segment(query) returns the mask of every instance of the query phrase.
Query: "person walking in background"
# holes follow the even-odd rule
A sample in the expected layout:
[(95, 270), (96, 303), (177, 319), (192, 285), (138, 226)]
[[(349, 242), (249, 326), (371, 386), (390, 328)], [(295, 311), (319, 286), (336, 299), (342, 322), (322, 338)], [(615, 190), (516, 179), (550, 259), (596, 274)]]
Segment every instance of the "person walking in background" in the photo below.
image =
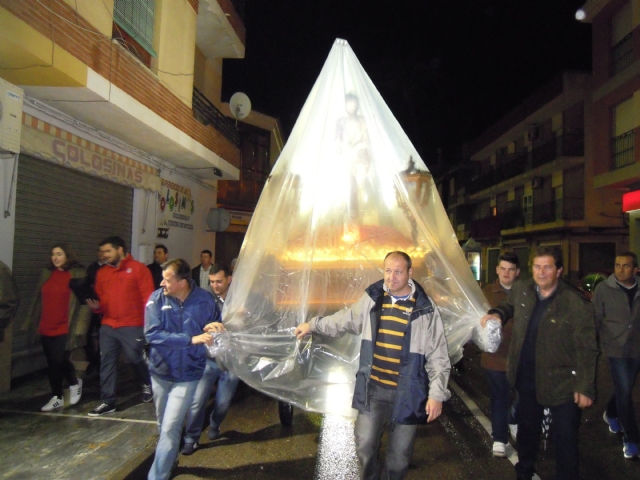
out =
[(614, 394), (608, 402), (603, 418), (613, 433), (623, 433), (623, 453), (625, 458), (630, 459), (638, 457), (638, 446), (640, 435), (634, 409), (632, 394), (636, 377), (640, 368), (640, 293), (636, 276), (638, 269), (638, 259), (634, 252), (622, 252), (615, 257), (614, 274), (597, 286), (592, 301), (594, 305), (596, 325), (600, 340), (600, 347), (605, 357), (607, 355), (614, 387)]
[(74, 406), (80, 400), (82, 393), (82, 380), (77, 377), (75, 368), (70, 359), (71, 350), (85, 346), (91, 313), (88, 307), (80, 302), (69, 286), (71, 280), (85, 277), (86, 273), (79, 263), (76, 254), (67, 242), (53, 245), (49, 265), (43, 270), (38, 283), (37, 289), (23, 328), (39, 335), (47, 362), (49, 382), (53, 397), (40, 409), (45, 412), (64, 407), (63, 382), (67, 380), (70, 392), (69, 403)]
[[(239, 382), (239, 377), (227, 370), (221, 369), (213, 358), (207, 357), (205, 370), (196, 390), (192, 404), (189, 409), (185, 429), (184, 443), (181, 453), (185, 455), (191, 455), (196, 451), (201, 433), (208, 399), (215, 383), (218, 379), (218, 384), (215, 396), (214, 407), (209, 420), (208, 436), (209, 440), (214, 440), (220, 436), (220, 427), (229, 409)], [(213, 264), (210, 269), (209, 278), (214, 294), (214, 298), (218, 309), (222, 313), (225, 300), (232, 281), (231, 269), (223, 264)], [(204, 329), (214, 328), (218, 330), (218, 325)]]
[[(86, 371), (87, 375), (91, 374), (95, 371), (99, 372), (100, 364), (99, 334), (101, 318), (101, 314), (92, 311), (88, 336), (85, 348), (85, 353), (87, 357), (88, 363)], [(86, 270), (87, 273), (86, 282), (88, 289), (88, 298), (97, 299), (94, 288), (98, 270), (103, 267), (106, 262), (104, 259), (100, 248), (97, 249), (97, 260), (88, 266)]]
[(162, 270), (161, 265), (167, 261), (168, 257), (168, 251), (167, 247), (161, 244), (157, 244), (154, 249), (154, 261), (150, 264), (147, 265), (152, 274), (153, 279), (154, 283), (154, 287), (156, 290), (159, 288), (162, 281)]
[(17, 285), (11, 271), (7, 265), (0, 260), (0, 342), (4, 341), (4, 334), (5, 330), (10, 324), (14, 317), (19, 305), (20, 300), (18, 293)]
[(197, 286), (207, 291), (211, 294), (213, 294), (213, 291), (209, 283), (209, 274), (211, 267), (212, 263), (212, 252), (209, 250), (204, 250), (201, 252), (200, 259), (201, 263), (192, 270), (192, 278)]
[(541, 440), (541, 425), (544, 409), (549, 407), (553, 420), (553, 436), (555, 448), (556, 478), (564, 480), (578, 480), (579, 473), (578, 433), (582, 409), (592, 405), (595, 398), (595, 380), (597, 348), (593, 305), (576, 289), (560, 279), (563, 269), (562, 251), (554, 247), (539, 247), (532, 261), (533, 279), (514, 283), (506, 299), (480, 319), (483, 327), (489, 319), (513, 323), (512, 338), (508, 355), (507, 374), (510, 384), (516, 388), (518, 399), (516, 414), (518, 426), (517, 443), (519, 460), (515, 467), (518, 480), (531, 479), (534, 473)]
[(163, 264), (163, 276), (162, 289), (156, 290), (150, 297), (145, 310), (145, 335), (150, 347), (149, 364), (155, 397), (155, 405), (160, 437), (156, 449), (155, 458), (148, 475), (149, 480), (166, 479), (170, 477), (178, 452), (181, 431), (187, 410), (191, 406), (194, 393), (205, 368), (207, 351), (204, 345), (211, 345), (213, 341), (212, 334), (202, 332), (207, 324), (217, 323), (221, 332), (220, 314), (212, 296), (197, 287), (191, 277), (191, 271), (187, 261), (180, 259), (175, 259)]
[(145, 305), (154, 289), (151, 273), (145, 265), (135, 260), (126, 250), (126, 245), (123, 239), (117, 236), (111, 236), (102, 241), (100, 247), (106, 265), (98, 270), (94, 288), (99, 300), (86, 300), (93, 312), (102, 314), (102, 323), (99, 340), (101, 353), (100, 380), (102, 403), (87, 415), (92, 416), (99, 416), (116, 411), (116, 389), (118, 360), (122, 349), (129, 360), (134, 366), (142, 383), (142, 402), (152, 402), (153, 396), (148, 367), (143, 355), (145, 343), (143, 330)]
[[(484, 369), (490, 387), (491, 397), (491, 415), (493, 446), (493, 456), (500, 457), (506, 457), (506, 446), (508, 442), (509, 428), (512, 427), (512, 431), (517, 431), (517, 425), (509, 425), (509, 413), (511, 394), (511, 389), (506, 375), (508, 354), (513, 322), (507, 322), (502, 329), (502, 339), (498, 350), (494, 353), (482, 352), (481, 357), (481, 365)], [(520, 273), (518, 256), (513, 253), (504, 253), (498, 259), (498, 264), (496, 268), (497, 277), (494, 282), (485, 286), (482, 290), (492, 308), (496, 307), (505, 299), (517, 277)]]

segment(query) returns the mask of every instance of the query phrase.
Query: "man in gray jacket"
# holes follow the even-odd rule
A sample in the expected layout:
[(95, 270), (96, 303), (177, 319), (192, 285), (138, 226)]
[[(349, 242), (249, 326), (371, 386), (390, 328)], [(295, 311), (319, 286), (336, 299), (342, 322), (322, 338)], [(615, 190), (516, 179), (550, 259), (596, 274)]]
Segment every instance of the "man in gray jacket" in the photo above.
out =
[(359, 368), (357, 374), (352, 406), (359, 411), (355, 426), (356, 451), (361, 467), (361, 478), (368, 480), (381, 479), (378, 451), (383, 430), (386, 423), (389, 437), (385, 462), (382, 472), (382, 479), (403, 479), (408, 467), (416, 434), (417, 424), (434, 421), (442, 412), (442, 403), (451, 397), (447, 388), (450, 366), (443, 325), (437, 308), (418, 283), (412, 280), (411, 258), (404, 252), (395, 251), (386, 255), (384, 263), (384, 279), (369, 286), (362, 297), (350, 309), (342, 310), (330, 316), (314, 318), (298, 326), (295, 332), (299, 339), (312, 332), (337, 338), (345, 333), (362, 334)]
[(635, 417), (632, 393), (636, 375), (640, 369), (640, 294), (636, 277), (638, 270), (638, 262), (636, 254), (632, 252), (622, 252), (616, 256), (614, 274), (597, 286), (592, 302), (595, 308), (596, 327), (599, 334), (601, 351), (608, 357), (614, 388), (614, 394), (607, 405), (603, 417), (612, 433), (624, 432), (623, 449), (624, 457), (630, 459), (638, 456), (638, 444), (640, 440), (638, 425)]

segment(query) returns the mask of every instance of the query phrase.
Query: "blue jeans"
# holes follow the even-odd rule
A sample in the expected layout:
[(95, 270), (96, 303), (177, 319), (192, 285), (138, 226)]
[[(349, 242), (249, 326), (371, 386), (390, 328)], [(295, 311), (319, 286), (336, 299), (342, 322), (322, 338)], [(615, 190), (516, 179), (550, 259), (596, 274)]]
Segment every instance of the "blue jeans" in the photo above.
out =
[(210, 417), (210, 428), (213, 430), (218, 430), (229, 409), (239, 382), (239, 377), (228, 371), (223, 371), (216, 363), (214, 359), (207, 358), (207, 364), (202, 378), (199, 382), (194, 395), (193, 401), (188, 411), (185, 432), (184, 443), (194, 443), (199, 441), (209, 396), (216, 381), (218, 378), (218, 385), (215, 398), (214, 407)]
[[(359, 411), (355, 425), (356, 452), (360, 463), (362, 480), (377, 480), (381, 478), (388, 480), (402, 480), (407, 472), (412, 453), (416, 434), (417, 425), (405, 425), (395, 423), (391, 420), (396, 393), (396, 389), (388, 389), (369, 383), (369, 398), (370, 412)], [(388, 427), (388, 441), (386, 457), (381, 476), (378, 454), (380, 441), (385, 425)]]
[(199, 381), (181, 382), (172, 382), (153, 376), (151, 378), (159, 432), (160, 436), (156, 448), (154, 461), (148, 475), (149, 480), (169, 479), (172, 468), (179, 452), (181, 430), (187, 411), (193, 400), (193, 396)]
[[(582, 411), (572, 400), (556, 406), (549, 406), (553, 422), (551, 430), (555, 448), (556, 480), (578, 480), (579, 473), (578, 432)], [(530, 478), (535, 471), (534, 467), (537, 460), (542, 432), (541, 426), (545, 407), (537, 403), (535, 390), (524, 390), (518, 389), (518, 400), (516, 410), (518, 427), (517, 442), (519, 462), (515, 466), (518, 478)]]
[(493, 370), (485, 369), (485, 373), (490, 387), (491, 395), (491, 411), (492, 437), (495, 442), (508, 443), (508, 422), (510, 403), (510, 394), (511, 388), (507, 379), (506, 372)]
[(624, 431), (624, 442), (631, 443), (640, 443), (640, 435), (634, 411), (634, 407), (632, 397), (632, 392), (636, 376), (640, 368), (640, 359), (622, 358), (608, 357), (612, 378), (614, 385), (614, 394), (607, 404), (606, 412), (609, 417), (618, 419)]

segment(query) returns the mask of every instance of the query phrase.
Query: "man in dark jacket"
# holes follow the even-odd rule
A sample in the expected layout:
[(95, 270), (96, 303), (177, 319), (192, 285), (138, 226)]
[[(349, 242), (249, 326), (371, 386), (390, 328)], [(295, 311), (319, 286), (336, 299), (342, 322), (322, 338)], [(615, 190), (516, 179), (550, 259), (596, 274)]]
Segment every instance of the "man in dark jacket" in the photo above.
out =
[(156, 449), (155, 459), (148, 476), (150, 480), (169, 478), (178, 453), (182, 426), (188, 409), (192, 402), (194, 393), (205, 367), (206, 361), (206, 345), (211, 345), (213, 338), (210, 333), (202, 333), (205, 325), (220, 321), (220, 314), (211, 295), (196, 287), (191, 277), (191, 271), (187, 261), (180, 259), (175, 259), (164, 264), (162, 287), (151, 295), (145, 309), (145, 337), (150, 346), (149, 359), (149, 366), (153, 388), (155, 405), (160, 437)]
[[(505, 457), (509, 431), (509, 424), (508, 420), (511, 395), (511, 390), (506, 373), (506, 365), (513, 322), (507, 322), (502, 329), (502, 339), (498, 350), (494, 353), (482, 352), (481, 357), (481, 365), (485, 370), (486, 377), (490, 385), (491, 397), (491, 416), (493, 445), (492, 450), (495, 457)], [(520, 272), (518, 256), (513, 253), (505, 253), (499, 257), (496, 269), (497, 277), (493, 283), (487, 285), (482, 289), (491, 307), (496, 307), (506, 298)], [(513, 430), (517, 427), (513, 424)]]
[(442, 322), (437, 308), (418, 283), (412, 280), (411, 258), (405, 253), (396, 251), (388, 253), (384, 262), (384, 279), (369, 286), (360, 300), (349, 309), (340, 311), (330, 316), (314, 318), (298, 326), (295, 332), (299, 339), (311, 332), (336, 337), (345, 333), (362, 334), (359, 369), (357, 373), (352, 407), (359, 411), (355, 427), (356, 451), (361, 467), (361, 479), (371, 480), (381, 478), (378, 451), (381, 437), (386, 423), (389, 434), (385, 464), (382, 471), (382, 478), (402, 479), (407, 471), (415, 439), (417, 424), (434, 421), (441, 414), (443, 402), (451, 398), (447, 386), (451, 367)]
[(161, 265), (168, 260), (168, 251), (167, 247), (161, 244), (157, 244), (154, 249), (154, 261), (150, 264), (147, 265), (152, 275), (154, 283), (154, 287), (157, 291), (163, 279), (162, 276), (162, 270)]
[(596, 327), (600, 338), (600, 347), (604, 355), (608, 357), (614, 388), (614, 394), (608, 403), (603, 417), (611, 432), (616, 433), (623, 432), (623, 457), (630, 459), (638, 456), (638, 446), (640, 435), (635, 415), (632, 394), (636, 376), (640, 368), (640, 293), (636, 276), (638, 269), (638, 262), (636, 254), (632, 252), (622, 252), (616, 256), (614, 274), (597, 286), (592, 300), (595, 310)]
[(593, 306), (573, 287), (560, 279), (563, 268), (562, 252), (557, 247), (539, 247), (533, 259), (533, 279), (515, 283), (506, 299), (480, 320), (483, 325), (489, 319), (500, 319), (503, 324), (513, 318), (513, 332), (507, 363), (507, 377), (518, 393), (517, 417), (518, 425), (517, 441), (519, 462), (515, 466), (518, 479), (531, 479), (535, 471), (534, 467), (539, 448), (544, 407), (550, 409), (553, 421), (553, 435), (555, 447), (557, 479), (566, 480), (579, 479), (578, 432), (582, 409), (592, 405), (595, 398), (595, 374), (598, 351), (596, 342)]
[(213, 294), (213, 291), (209, 283), (209, 273), (211, 269), (212, 263), (212, 252), (209, 250), (204, 250), (201, 252), (200, 259), (201, 263), (192, 270), (192, 277), (196, 285), (197, 286), (207, 291), (211, 294)]

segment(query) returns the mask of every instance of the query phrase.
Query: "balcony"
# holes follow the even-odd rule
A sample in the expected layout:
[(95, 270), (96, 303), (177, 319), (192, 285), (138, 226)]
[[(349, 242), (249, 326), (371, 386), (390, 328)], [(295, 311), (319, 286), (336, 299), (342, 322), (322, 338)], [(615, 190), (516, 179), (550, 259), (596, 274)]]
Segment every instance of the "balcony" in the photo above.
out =
[(214, 104), (207, 99), (195, 86), (193, 89), (192, 106), (194, 118), (204, 125), (211, 125), (229, 140), (239, 147), (241, 139), (239, 132), (235, 125), (235, 122), (221, 113)]
[(611, 143), (612, 164), (613, 163), (612, 169), (616, 170), (631, 164), (635, 163), (634, 150), (634, 131), (632, 130), (614, 138)]
[(565, 156), (569, 157), (584, 156), (584, 134), (567, 134), (558, 137), (554, 137), (552, 140), (529, 151), (509, 155), (506, 162), (494, 169), (482, 175), (467, 185), (467, 193), (471, 195), (518, 176)]
[(523, 210), (518, 206), (513, 206), (502, 216), (501, 229), (506, 230), (515, 228), (548, 223), (559, 221), (575, 221), (584, 219), (584, 199), (580, 198), (565, 198), (537, 204)]
[(614, 76), (628, 67), (632, 63), (633, 59), (632, 32), (630, 33), (614, 46), (611, 50), (611, 76)]
[(264, 181), (242, 180), (238, 181), (218, 181), (218, 196), (217, 200), (220, 205), (226, 208), (244, 210), (254, 210), (258, 201), (265, 184)]

